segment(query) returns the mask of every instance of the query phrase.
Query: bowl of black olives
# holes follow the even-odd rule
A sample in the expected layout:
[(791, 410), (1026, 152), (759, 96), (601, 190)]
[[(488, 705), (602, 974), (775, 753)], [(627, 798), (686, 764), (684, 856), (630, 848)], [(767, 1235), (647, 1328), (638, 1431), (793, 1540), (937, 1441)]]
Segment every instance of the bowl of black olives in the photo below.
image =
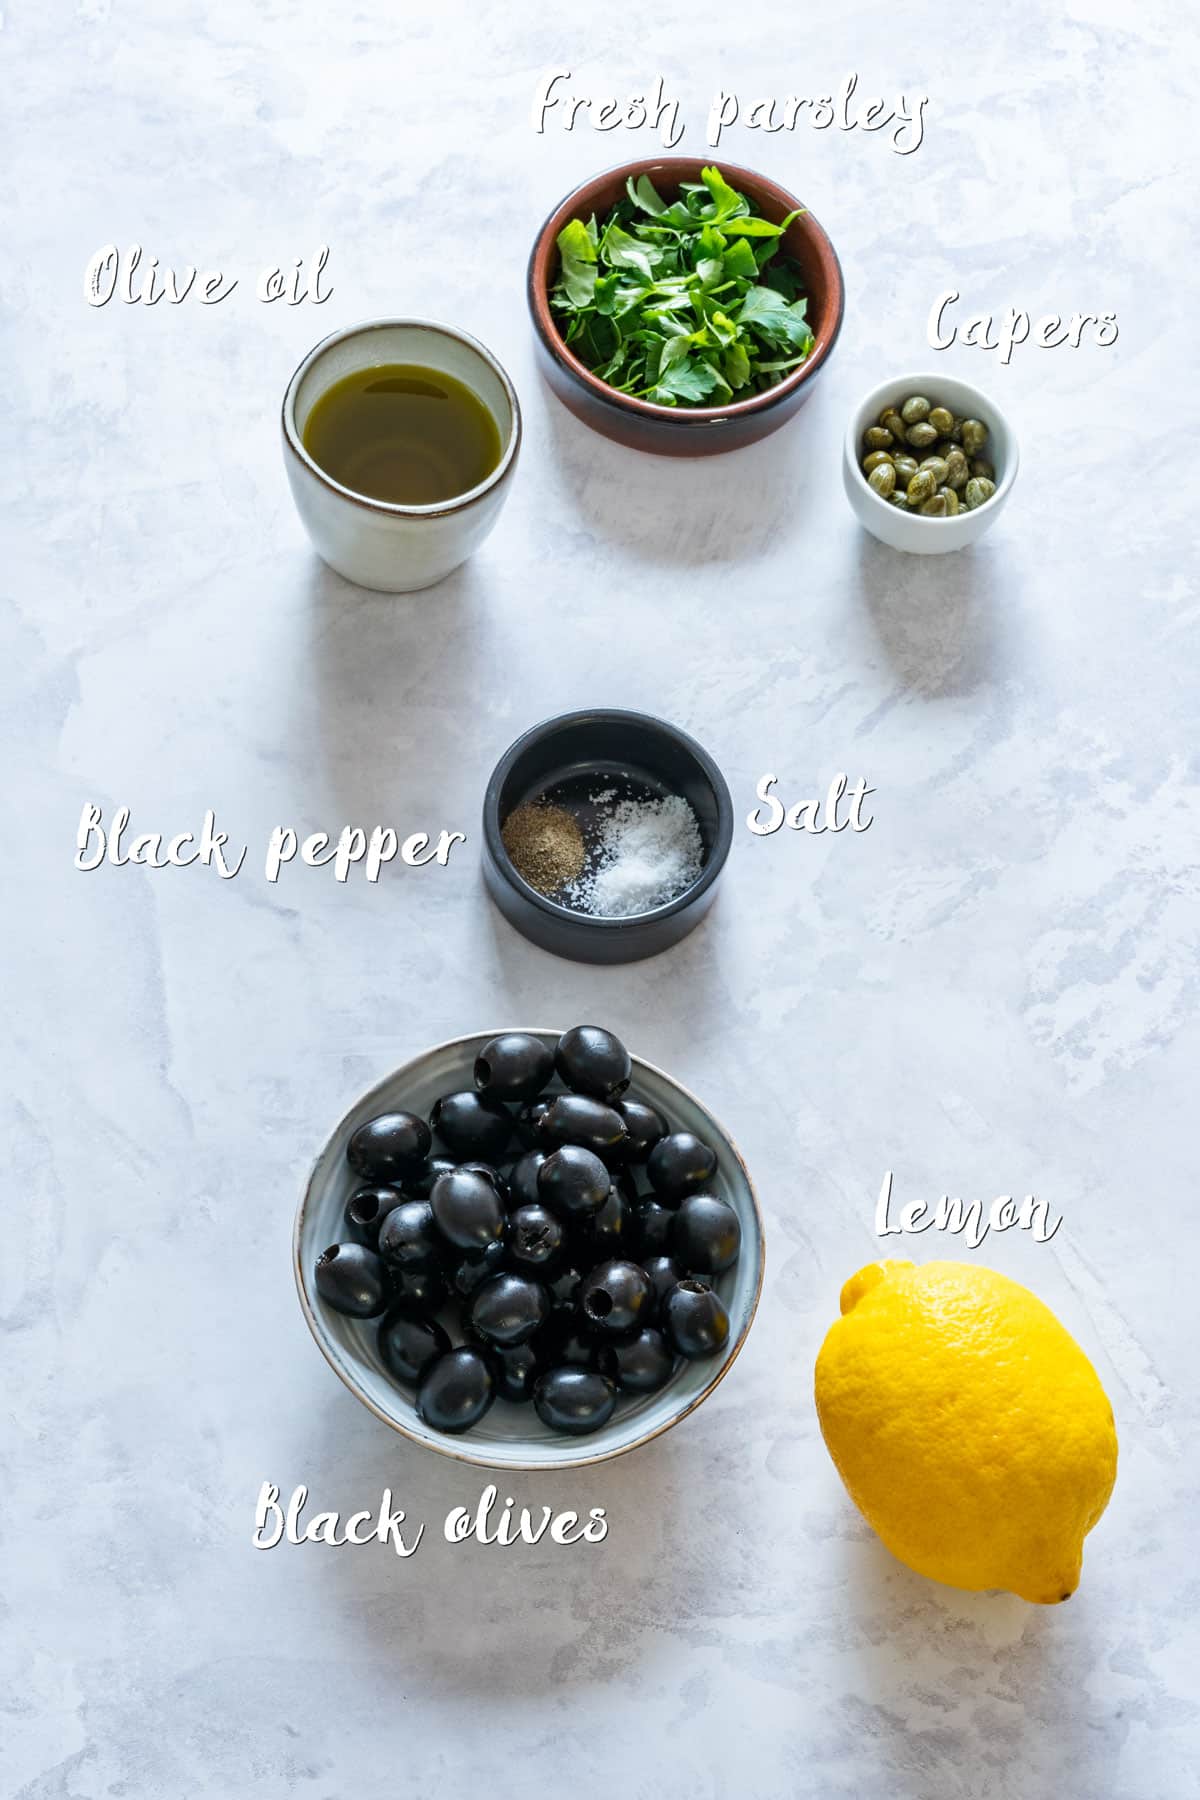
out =
[(383, 1422), (411, 1440), (470, 1463), (512, 1469), (563, 1469), (606, 1460), (653, 1439), (698, 1407), (731, 1367), (750, 1329), (761, 1288), (764, 1254), (761, 1218), (750, 1177), (731, 1138), (703, 1104), (667, 1074), (634, 1057), (608, 1029), (581, 1025), (566, 1031), (512, 1029), (457, 1038), (430, 1049), (380, 1081), (345, 1114), (315, 1161), (297, 1212), (292, 1255), (300, 1302), (313, 1337), (340, 1380)]

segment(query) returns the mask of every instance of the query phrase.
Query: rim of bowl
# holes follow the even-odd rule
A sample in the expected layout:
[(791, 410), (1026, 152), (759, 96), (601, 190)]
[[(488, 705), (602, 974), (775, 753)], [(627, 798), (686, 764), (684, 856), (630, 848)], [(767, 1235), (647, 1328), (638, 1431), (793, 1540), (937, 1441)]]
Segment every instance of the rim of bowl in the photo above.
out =
[[(312, 347), (293, 372), (282, 400), (281, 422), (286, 444), (302, 463), (326, 488), (364, 509), (387, 516), (416, 518), (444, 516), (463, 510), (500, 483), (515, 463), (523, 435), (520, 405), (513, 382), (497, 357), (478, 339), (462, 329), (423, 317), (375, 318), (335, 330)], [(335, 481), (306, 450), (296, 427), (294, 407), (299, 385), (312, 366), (334, 345), (376, 331), (412, 327), (457, 341), (472, 350), (488, 365), (504, 387), (513, 419), (497, 468), (473, 488), (444, 501), (425, 505), (408, 505), (379, 500)]]
[[(727, 860), (733, 837), (733, 803), (726, 779), (711, 755), (689, 733), (657, 717), (627, 709), (585, 708), (557, 715), (529, 728), (509, 746), (496, 765), (485, 789), (482, 821), (486, 845), (500, 872), (522, 897), (549, 916), (576, 924), (585, 929), (614, 931), (643, 926), (670, 917), (697, 899), (719, 878)], [(717, 800), (718, 821), (713, 846), (695, 880), (671, 900), (647, 911), (616, 917), (590, 915), (550, 899), (531, 886), (518, 872), (503, 843), (499, 813), (499, 793), (504, 781), (518, 758), (527, 748), (562, 729), (587, 721), (629, 721), (661, 732), (688, 751), (701, 768)]]
[(707, 426), (766, 412), (810, 379), (831, 354), (841, 332), (845, 310), (845, 286), (840, 261), (831, 239), (811, 210), (780, 184), (758, 172), (722, 160), (718, 166), (733, 186), (748, 184), (766, 192), (787, 213), (800, 207), (804, 225), (831, 266), (836, 313), (828, 339), (817, 339), (807, 360), (780, 382), (761, 393), (717, 407), (671, 407), (625, 395), (598, 378), (566, 345), (549, 306), (549, 263), (557, 235), (588, 194), (618, 176), (663, 173), (666, 184), (700, 176), (699, 171), (713, 163), (713, 157), (665, 157), (634, 159), (600, 172), (575, 187), (551, 210), (535, 237), (527, 269), (527, 300), (537, 333), (553, 357), (597, 399), (624, 414), (651, 419), (680, 427)]
[(736, 1142), (704, 1102), (674, 1077), (640, 1057), (630, 1056), (634, 1071), (644, 1069), (690, 1101), (701, 1112), (730, 1151), (743, 1177), (754, 1217), (757, 1264), (754, 1292), (741, 1328), (716, 1372), (698, 1393), (672, 1417), (621, 1446), (553, 1461), (506, 1461), (497, 1465), (485, 1455), (460, 1447), (463, 1441), (452, 1434), (440, 1434), (436, 1440), (426, 1439), (378, 1407), (334, 1353), (306, 1289), (300, 1251), (301, 1234), (321, 1160), (356, 1108), (423, 1062), (442, 1053), (479, 1045), (504, 1032), (519, 1032), (557, 1040), (563, 1033), (552, 1028), (511, 1026), (464, 1034), (432, 1045), (382, 1077), (347, 1107), (312, 1160), (296, 1211), (292, 1239), (293, 1272), (301, 1308), (311, 1334), (326, 1361), (351, 1394), (379, 1420), (412, 1443), (470, 1465), (542, 1473), (594, 1465), (617, 1458), (656, 1439), (694, 1412), (721, 1382), (737, 1360), (756, 1317), (765, 1275), (765, 1227), (754, 1183)]
[[(1001, 407), (979, 388), (958, 376), (926, 372), (893, 376), (864, 393), (851, 411), (844, 440), (844, 452), (848, 465), (853, 467), (869, 500), (885, 512), (897, 511), (871, 488), (861, 469), (857, 452), (858, 417), (865, 413), (873, 417), (882, 407), (886, 395), (898, 385), (912, 386), (918, 391), (935, 389), (939, 383), (950, 381), (972, 394), (979, 403), (977, 416), (982, 419), (989, 414), (1002, 425), (1007, 435), (1009, 452), (1004, 473), (996, 485), (996, 491), (987, 503), (989, 507), (1006, 497), (1016, 479), (1020, 459), (1019, 442), (1010, 420)], [(949, 519), (906, 512), (901, 516), (925, 527), (952, 530), (976, 517), (983, 507)]]

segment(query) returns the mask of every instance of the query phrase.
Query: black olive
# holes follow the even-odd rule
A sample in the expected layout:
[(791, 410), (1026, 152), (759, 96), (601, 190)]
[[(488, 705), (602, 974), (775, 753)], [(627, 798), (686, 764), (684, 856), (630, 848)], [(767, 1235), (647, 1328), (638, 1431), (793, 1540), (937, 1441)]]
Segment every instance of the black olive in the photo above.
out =
[(340, 1243), (327, 1248), (317, 1260), (315, 1267), (315, 1284), (322, 1299), (335, 1310), (350, 1317), (365, 1318), (382, 1314), (387, 1302), (388, 1293), (385, 1267), (375, 1252), (358, 1243)]
[(518, 1207), (509, 1215), (508, 1226), (509, 1259), (515, 1269), (540, 1277), (561, 1262), (566, 1241), (566, 1232), (561, 1220), (544, 1205), (535, 1203)]
[(667, 1294), (661, 1308), (664, 1331), (669, 1342), (679, 1354), (692, 1359), (712, 1355), (723, 1348), (728, 1339), (730, 1327), (728, 1314), (718, 1295), (701, 1279), (687, 1277)]
[(507, 1207), (510, 1198), (508, 1184), (500, 1170), (488, 1163), (480, 1161), (468, 1161), (457, 1165), (459, 1169), (482, 1175), (494, 1188), (503, 1206)]
[(546, 1160), (546, 1152), (534, 1149), (526, 1153), (515, 1163), (509, 1173), (508, 1184), (511, 1203), (517, 1206), (536, 1204), (539, 1198), (537, 1179), (540, 1167)]
[(429, 1202), (437, 1228), (448, 1243), (462, 1250), (480, 1253), (491, 1243), (500, 1240), (504, 1231), (504, 1210), (495, 1186), (483, 1175), (475, 1171), (458, 1169), (439, 1177), (434, 1185)]
[(472, 1331), (491, 1345), (508, 1347), (529, 1340), (549, 1318), (551, 1307), (549, 1294), (541, 1283), (515, 1272), (505, 1271), (492, 1277), (477, 1288), (470, 1298), (468, 1320)]
[(376, 1246), (381, 1223), (388, 1212), (400, 1204), (402, 1196), (398, 1189), (387, 1186), (370, 1186), (356, 1189), (347, 1201), (344, 1211), (345, 1222), (352, 1237), (372, 1248)]
[(601, 1263), (585, 1277), (580, 1289), (579, 1304), (588, 1328), (605, 1337), (629, 1336), (647, 1323), (653, 1311), (654, 1291), (650, 1279), (637, 1264), (622, 1259)]
[(452, 1159), (439, 1156), (430, 1156), (417, 1173), (405, 1175), (403, 1186), (406, 1196), (427, 1199), (434, 1183), (440, 1174), (452, 1171), (458, 1165)]
[(605, 1202), (610, 1190), (611, 1178), (603, 1161), (590, 1150), (574, 1145), (566, 1145), (547, 1157), (539, 1169), (537, 1179), (539, 1200), (545, 1205), (567, 1217), (580, 1218), (598, 1212)]
[(545, 1148), (541, 1132), (541, 1124), (551, 1104), (550, 1099), (539, 1099), (523, 1107), (515, 1119), (515, 1129), (518, 1140), (525, 1149)]
[(389, 1268), (423, 1266), (438, 1258), (442, 1250), (442, 1242), (436, 1229), (430, 1204), (426, 1200), (413, 1199), (402, 1201), (391, 1209), (382, 1222), (379, 1233), (378, 1246), (379, 1253)]
[(708, 1275), (719, 1274), (736, 1263), (741, 1247), (741, 1228), (737, 1215), (725, 1201), (709, 1194), (694, 1194), (684, 1198), (673, 1218), (670, 1249), (677, 1262), (689, 1271)]
[(537, 1343), (533, 1340), (508, 1348), (494, 1348), (491, 1353), (497, 1396), (519, 1405), (531, 1399), (535, 1384), (546, 1365)]
[(644, 1266), (647, 1259), (666, 1255), (669, 1249), (671, 1228), (676, 1215), (652, 1196), (639, 1201), (631, 1211), (628, 1230), (629, 1234), (627, 1248)]
[(442, 1269), (435, 1263), (412, 1265), (388, 1265), (387, 1270), (389, 1297), (395, 1307), (413, 1316), (430, 1316), (444, 1305), (448, 1295), (446, 1279)]
[(468, 1254), (452, 1265), (449, 1272), (451, 1284), (456, 1293), (464, 1298), (469, 1297), (481, 1283), (508, 1265), (508, 1246), (505, 1238), (491, 1243), (481, 1252)]
[(657, 1255), (648, 1258), (641, 1257), (641, 1265), (649, 1278), (654, 1288), (659, 1309), (668, 1292), (682, 1280), (687, 1272), (683, 1269), (668, 1255)]
[(657, 1391), (669, 1380), (675, 1366), (673, 1353), (662, 1333), (654, 1329), (643, 1329), (633, 1340), (612, 1345), (610, 1352), (615, 1370), (614, 1378), (619, 1389), (630, 1392), (645, 1393)]
[(536, 1341), (543, 1358), (543, 1367), (567, 1365), (585, 1367), (611, 1373), (609, 1346), (589, 1331), (581, 1312), (564, 1309), (553, 1313), (546, 1327), (539, 1333)]
[(689, 1131), (670, 1133), (655, 1145), (648, 1158), (647, 1171), (651, 1184), (662, 1199), (675, 1200), (704, 1187), (712, 1180), (717, 1168), (717, 1154)]
[(583, 1147), (602, 1157), (619, 1158), (628, 1135), (624, 1120), (612, 1107), (598, 1100), (576, 1094), (565, 1094), (555, 1098), (542, 1116), (538, 1127), (543, 1145), (557, 1148), (566, 1145)]
[(628, 1088), (632, 1074), (631, 1058), (624, 1045), (609, 1031), (593, 1026), (576, 1026), (559, 1037), (554, 1060), (557, 1071), (565, 1085), (576, 1092), (606, 1101), (614, 1100)]
[(430, 1363), (450, 1348), (450, 1340), (446, 1331), (436, 1320), (411, 1316), (402, 1310), (388, 1313), (380, 1323), (378, 1337), (380, 1355), (385, 1366), (394, 1377), (407, 1384), (416, 1385)]
[(583, 1272), (573, 1260), (558, 1269), (546, 1284), (550, 1293), (554, 1316), (563, 1313), (575, 1315), (577, 1311), (579, 1289), (583, 1278)]
[(606, 1199), (598, 1211), (579, 1221), (575, 1239), (576, 1252), (586, 1266), (604, 1260), (630, 1255), (629, 1239), (631, 1208), (623, 1188), (614, 1183), (609, 1189)]
[(408, 1173), (418, 1174), (431, 1148), (431, 1131), (422, 1119), (406, 1111), (379, 1115), (362, 1125), (352, 1134), (347, 1147), (347, 1159), (352, 1169), (366, 1181), (376, 1183), (398, 1182)]
[(595, 1371), (569, 1365), (550, 1370), (539, 1378), (534, 1390), (534, 1405), (540, 1419), (552, 1430), (572, 1435), (581, 1435), (597, 1430), (611, 1418), (616, 1402), (616, 1392), (612, 1381)]
[(426, 1368), (416, 1396), (416, 1410), (425, 1423), (438, 1430), (453, 1433), (465, 1431), (479, 1422), (491, 1406), (495, 1393), (493, 1372), (487, 1356), (477, 1348), (461, 1346), (444, 1353)]
[(623, 1099), (616, 1104), (616, 1109), (626, 1124), (628, 1138), (623, 1154), (630, 1163), (643, 1163), (657, 1142), (667, 1134), (667, 1123), (655, 1109), (636, 1100)]
[(529, 1101), (541, 1094), (554, 1073), (554, 1052), (538, 1038), (525, 1033), (504, 1033), (490, 1040), (479, 1054), (474, 1065), (474, 1079), (477, 1090), (493, 1099), (503, 1101)]
[(501, 1160), (511, 1140), (513, 1129), (513, 1118), (498, 1102), (484, 1098), (472, 1091), (447, 1094), (437, 1101), (430, 1115), (430, 1125), (452, 1154), (461, 1159), (479, 1159), (490, 1164)]

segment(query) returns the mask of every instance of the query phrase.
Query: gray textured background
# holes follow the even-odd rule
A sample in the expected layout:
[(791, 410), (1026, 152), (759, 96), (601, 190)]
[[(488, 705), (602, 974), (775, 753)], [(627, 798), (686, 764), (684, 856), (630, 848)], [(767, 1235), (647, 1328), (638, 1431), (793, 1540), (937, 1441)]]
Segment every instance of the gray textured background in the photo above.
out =
[[(1171, 1799), (1197, 1793), (1195, 1175), (1197, 833), (1195, 485), (1174, 428), (1195, 394), (1190, 218), (1194, 18), (1184, 0), (1052, 8), (840, 5), (828, 19), (753, 0), (575, 12), (554, 6), (152, 6), (148, 0), (13, 1), (0, 29), (5, 101), (3, 624), (10, 1174), (0, 1288), (4, 1341), (0, 1791), (23, 1798), (523, 1795), (552, 1783), (577, 1794)], [(737, 1371), (697, 1417), (647, 1451), (582, 1478), (518, 1483), (519, 1500), (606, 1506), (612, 1533), (598, 1550), (450, 1548), (434, 1538), (407, 1564), (380, 1550), (250, 1549), (253, 1498), (265, 1478), (349, 1510), (387, 1486), (432, 1524), (482, 1483), (395, 1440), (343, 1392), (307, 1338), (291, 1286), (287, 1239), (301, 1175), (325, 1132), (360, 1088), (429, 1041), (489, 1024), (608, 1021), (708, 1100), (745, 1148), (769, 1222), (769, 1276), (761, 1316)], [(856, 68), (865, 91), (930, 93), (926, 144), (907, 159), (863, 133), (730, 134), (722, 154), (764, 168), (804, 196), (842, 253), (850, 302), (844, 340), (806, 413), (767, 445), (691, 468), (628, 455), (577, 426), (535, 379), (521, 281), (534, 227), (575, 178), (653, 145), (647, 134), (532, 135), (528, 103), (547, 63), (599, 94), (667, 77), (698, 151), (711, 90), (819, 94)], [(902, 1197), (1037, 1191), (1066, 1216), (1052, 1246), (993, 1239), (979, 1255), (1043, 1294), (1093, 1356), (1119, 1415), (1122, 1472), (1070, 1606), (1054, 1611), (936, 1588), (894, 1564), (851, 1510), (817, 1437), (810, 1366), (846, 1275), (876, 1253), (872, 1203), (887, 1166)], [(737, 838), (716, 913), (682, 949), (648, 966), (605, 974), (547, 959), (490, 911), (476, 873), (478, 801), (494, 758), (534, 718), (589, 701), (649, 708), (693, 730), (724, 765), (743, 815), (765, 769), (799, 800), (843, 769), (878, 789), (866, 836)], [(441, 315), (483, 336), (513, 371), (526, 408), (527, 451), (506, 515), (479, 559), (437, 591), (400, 602), (351, 591), (314, 561), (289, 504), (277, 441), (278, 398), (299, 355), (335, 325), (384, 312)], [(858, 393), (898, 367), (924, 364), (927, 307), (949, 285), (973, 308), (1119, 312), (1119, 345), (997, 358), (955, 349), (938, 365), (993, 389), (1021, 432), (1025, 465), (1008, 513), (975, 553), (934, 563), (893, 557), (857, 531), (839, 487), (840, 433)], [(260, 845), (281, 824), (463, 828), (472, 842), (448, 869), (339, 888), (316, 870), (262, 882)], [(209, 807), (252, 854), (239, 878), (70, 867), (83, 799), (133, 807), (135, 829), (185, 830)], [(239, 291), (217, 308), (85, 307), (82, 268), (105, 240), (240, 275)], [(255, 304), (254, 270), (330, 243), (333, 298), (320, 310)]]

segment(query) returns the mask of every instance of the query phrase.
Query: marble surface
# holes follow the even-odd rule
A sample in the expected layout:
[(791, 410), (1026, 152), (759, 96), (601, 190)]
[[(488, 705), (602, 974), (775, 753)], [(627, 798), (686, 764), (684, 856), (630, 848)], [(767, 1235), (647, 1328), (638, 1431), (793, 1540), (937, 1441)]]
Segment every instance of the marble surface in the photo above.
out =
[[(1195, 1142), (1197, 835), (1195, 501), (1170, 423), (1196, 385), (1188, 280), (1193, 20), (1184, 0), (989, 11), (847, 3), (817, 21), (757, 0), (588, 11), (443, 1), (438, 7), (14, 2), (3, 10), (5, 478), (0, 504), (9, 931), (0, 1614), (0, 1792), (23, 1800), (525, 1794), (553, 1783), (577, 1795), (1167, 1800), (1197, 1793)], [(450, 1547), (437, 1534), (445, 1509), (478, 1497), (475, 1474), (396, 1440), (340, 1388), (308, 1338), (291, 1284), (288, 1234), (303, 1173), (329, 1127), (359, 1090), (428, 1042), (493, 1023), (605, 1021), (707, 1099), (738, 1139), (757, 1180), (769, 1230), (765, 1300), (743, 1359), (710, 1404), (653, 1447), (593, 1473), (513, 1484), (518, 1501), (608, 1509), (610, 1538), (594, 1549)], [(730, 133), (721, 150), (797, 188), (836, 239), (850, 294), (845, 336), (809, 408), (770, 443), (694, 467), (626, 454), (575, 423), (536, 380), (521, 285), (531, 233), (555, 199), (586, 172), (655, 146), (649, 133), (532, 133), (528, 106), (546, 66), (570, 67), (577, 91), (625, 94), (664, 74), (699, 152), (711, 92), (820, 94), (856, 68), (866, 91), (929, 93), (925, 144), (908, 158), (860, 132)], [(852, 1511), (818, 1437), (810, 1369), (845, 1276), (877, 1253), (872, 1206), (886, 1167), (903, 1197), (1037, 1191), (1065, 1216), (1053, 1244), (994, 1238), (977, 1255), (1034, 1286), (1081, 1339), (1115, 1402), (1120, 1478), (1067, 1608), (937, 1588), (894, 1563)], [(766, 770), (798, 801), (844, 770), (874, 786), (875, 824), (861, 837), (737, 836), (717, 909), (685, 945), (646, 966), (604, 972), (549, 959), (491, 911), (477, 872), (479, 799), (492, 762), (529, 722), (590, 702), (652, 709), (691, 729), (721, 762), (743, 817)], [(527, 447), (509, 508), (481, 555), (439, 590), (399, 601), (352, 591), (314, 560), (291, 507), (278, 450), (278, 399), (299, 356), (336, 325), (384, 312), (442, 316), (482, 336), (510, 368), (525, 404)], [(929, 365), (924, 319), (946, 286), (971, 310), (1118, 311), (1118, 345), (996, 357), (956, 347), (937, 365), (995, 391), (1022, 437), (1023, 474), (996, 531), (963, 557), (905, 561), (861, 535), (839, 488), (840, 433), (859, 392), (897, 367)], [(295, 866), (267, 885), (261, 846), (278, 824), (462, 829), (470, 841), (445, 870), (390, 872), (376, 889)], [(251, 1548), (254, 1498), (265, 1479), (342, 1510), (375, 1506), (385, 1485), (430, 1534), (409, 1562), (377, 1549)], [(86, 799), (148, 831), (194, 829), (207, 806), (249, 855), (242, 873), (72, 869), (75, 826)], [(220, 306), (85, 306), (83, 267), (105, 241), (240, 276)], [(321, 308), (258, 305), (254, 272), (329, 243), (332, 296)]]

